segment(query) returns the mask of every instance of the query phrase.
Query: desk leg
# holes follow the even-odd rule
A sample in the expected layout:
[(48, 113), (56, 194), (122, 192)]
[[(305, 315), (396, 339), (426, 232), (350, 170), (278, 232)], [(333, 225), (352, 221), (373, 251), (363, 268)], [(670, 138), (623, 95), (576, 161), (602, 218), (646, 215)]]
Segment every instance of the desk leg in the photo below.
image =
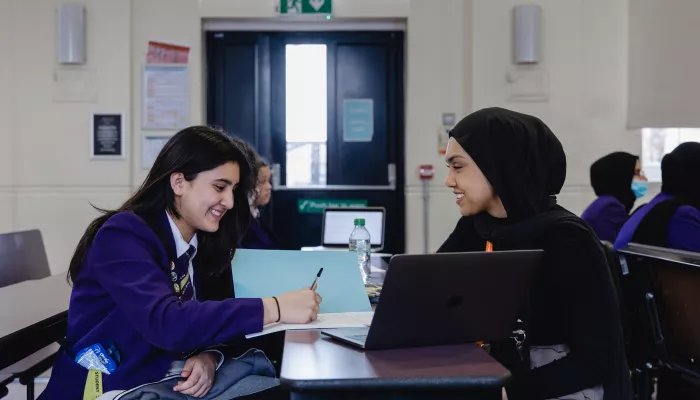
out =
[(496, 400), (502, 400), (502, 390), (500, 389), (487, 389), (475, 391), (456, 391), (452, 392), (418, 391), (403, 392), (395, 391), (388, 392), (350, 391), (305, 392), (292, 392), (290, 395), (290, 400), (391, 400)]
[(35, 384), (34, 379), (30, 379), (26, 384), (27, 389), (26, 390), (26, 396), (27, 400), (34, 400), (35, 398)]

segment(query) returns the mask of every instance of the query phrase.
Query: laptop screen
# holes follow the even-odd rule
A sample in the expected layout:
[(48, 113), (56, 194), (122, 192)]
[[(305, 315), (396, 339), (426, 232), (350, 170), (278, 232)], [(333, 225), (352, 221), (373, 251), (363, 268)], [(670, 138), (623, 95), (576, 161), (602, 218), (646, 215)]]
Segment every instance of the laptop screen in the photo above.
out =
[(372, 246), (380, 246), (383, 244), (384, 232), (384, 210), (380, 209), (334, 209), (324, 211), (323, 232), (323, 245), (329, 246), (348, 245), (350, 235), (354, 227), (354, 218), (365, 218), (365, 227), (369, 231)]

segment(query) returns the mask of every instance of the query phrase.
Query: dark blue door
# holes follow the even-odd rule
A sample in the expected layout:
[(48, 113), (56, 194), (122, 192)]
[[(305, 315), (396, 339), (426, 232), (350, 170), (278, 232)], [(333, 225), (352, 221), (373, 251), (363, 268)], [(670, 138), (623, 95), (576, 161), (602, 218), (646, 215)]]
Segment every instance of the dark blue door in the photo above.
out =
[(208, 34), (208, 117), (210, 123), (217, 124), (253, 143), (260, 153), (273, 162), (274, 200), (269, 210), (284, 247), (290, 249), (319, 245), (321, 241), (322, 205), (362, 204), (385, 207), (387, 211), (385, 252), (402, 253), (405, 247), (404, 200), (402, 169), (403, 161), (403, 32), (321, 33), (256, 33), (218, 32)]

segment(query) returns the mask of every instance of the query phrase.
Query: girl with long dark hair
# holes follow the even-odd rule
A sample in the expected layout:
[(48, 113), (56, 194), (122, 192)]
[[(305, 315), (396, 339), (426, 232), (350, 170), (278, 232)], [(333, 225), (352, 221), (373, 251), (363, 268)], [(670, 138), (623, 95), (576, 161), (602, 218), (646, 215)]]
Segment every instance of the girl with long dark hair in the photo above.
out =
[(237, 243), (250, 218), (248, 196), (255, 182), (250, 147), (242, 141), (208, 127), (194, 126), (183, 130), (172, 137), (161, 151), (142, 186), (118, 209), (105, 212), (90, 224), (77, 246), (69, 267), (69, 279), (74, 284), (69, 307), (66, 340), (55, 362), (50, 381), (40, 399), (82, 399), (89, 371), (75, 360), (80, 351), (96, 344), (118, 350), (119, 363), (115, 370), (101, 376), (103, 392), (126, 391), (149, 383), (170, 381), (175, 392), (196, 397), (203, 397), (211, 390), (218, 369), (224, 361), (220, 353), (203, 350), (245, 335), (262, 331), (263, 325), (275, 322), (306, 323), (316, 319), (321, 299), (313, 290), (305, 289), (266, 299), (233, 299), (231, 263)]

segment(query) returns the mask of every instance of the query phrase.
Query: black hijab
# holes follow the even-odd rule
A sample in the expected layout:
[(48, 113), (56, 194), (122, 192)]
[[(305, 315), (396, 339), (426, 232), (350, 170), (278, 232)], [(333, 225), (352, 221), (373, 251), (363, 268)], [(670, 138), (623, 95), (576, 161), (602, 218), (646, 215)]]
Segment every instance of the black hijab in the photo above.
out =
[(691, 205), (700, 210), (700, 185), (697, 181), (697, 176), (700, 175), (700, 143), (694, 142), (687, 142), (681, 144), (663, 158), (661, 163), (662, 175), (662, 192), (672, 195), (681, 203)]
[[(473, 113), (461, 120), (450, 133), (450, 137), (454, 138), (472, 158), (479, 167), (501, 200), (507, 213), (507, 218), (501, 219), (493, 217), (484, 212), (474, 217), (474, 226), (477, 232), (482, 238), (511, 247), (533, 233), (554, 220), (569, 219), (574, 215), (556, 205), (556, 196), (560, 191), (564, 183), (566, 174), (566, 157), (560, 142), (548, 127), (539, 118), (499, 108), (487, 108)], [(545, 215), (550, 218), (540, 218)]]
[(695, 178), (700, 172), (700, 143), (694, 142), (688, 142), (680, 145), (662, 159), (662, 192), (669, 194), (672, 198), (658, 203), (648, 210), (635, 230), (631, 242), (661, 247), (669, 247), (669, 229), (659, 229), (659, 227), (668, 227), (671, 220), (680, 206), (689, 205), (700, 210), (700, 186)]
[[(475, 112), (458, 123), (450, 134), (475, 161), (503, 203), (508, 218), (495, 218), (484, 212), (472, 217), (463, 217), (455, 230), (443, 247), (443, 251), (466, 251), (456, 246), (461, 238), (470, 245), (478, 241), (478, 237), (493, 242), (495, 250), (543, 249), (552, 255), (545, 262), (546, 272), (539, 275), (531, 293), (530, 305), (536, 313), (525, 312), (523, 320), (532, 343), (548, 344), (565, 342), (586, 343), (552, 365), (530, 370), (528, 359), (523, 362), (518, 354), (508, 358), (506, 349), (494, 342), (491, 353), (500, 351), (498, 359), (514, 373), (508, 396), (514, 398), (543, 398), (558, 397), (570, 388), (583, 389), (582, 384), (602, 380), (606, 397), (621, 399), (630, 398), (629, 373), (625, 360), (614, 290), (601, 245), (592, 231), (581, 219), (556, 204), (556, 197), (564, 183), (566, 172), (566, 158), (561, 143), (544, 123), (535, 117), (497, 108), (490, 108)], [(573, 297), (560, 297), (567, 307), (580, 301), (580, 293), (586, 296), (586, 310), (578, 309), (581, 317), (593, 322), (581, 329), (561, 313), (569, 309), (551, 305), (551, 300), (562, 294), (554, 294), (563, 287)], [(584, 260), (570, 259), (558, 250), (570, 248), (571, 244), (588, 255)], [(585, 282), (581, 286), (570, 277), (586, 276)], [(602, 366), (598, 361), (603, 355), (606, 360), (603, 371), (592, 371)], [(565, 226), (570, 234), (562, 235), (556, 230)], [(574, 375), (560, 372), (575, 371)], [(598, 292), (591, 298), (591, 290)]]
[(596, 196), (609, 195), (614, 197), (624, 205), (628, 214), (633, 207), (636, 198), (632, 189), (632, 181), (635, 174), (636, 163), (640, 159), (636, 156), (625, 152), (615, 152), (601, 158), (592, 164), (590, 168), (590, 180)]

